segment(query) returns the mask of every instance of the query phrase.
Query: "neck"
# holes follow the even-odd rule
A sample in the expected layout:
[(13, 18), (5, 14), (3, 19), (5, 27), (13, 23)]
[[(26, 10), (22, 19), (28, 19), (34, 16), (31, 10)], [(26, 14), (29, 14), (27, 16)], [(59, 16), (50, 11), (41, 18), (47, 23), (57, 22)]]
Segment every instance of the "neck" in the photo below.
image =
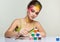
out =
[(27, 17), (26, 15), (25, 20), (27, 23), (30, 23), (34, 20), (29, 19), (28, 15)]

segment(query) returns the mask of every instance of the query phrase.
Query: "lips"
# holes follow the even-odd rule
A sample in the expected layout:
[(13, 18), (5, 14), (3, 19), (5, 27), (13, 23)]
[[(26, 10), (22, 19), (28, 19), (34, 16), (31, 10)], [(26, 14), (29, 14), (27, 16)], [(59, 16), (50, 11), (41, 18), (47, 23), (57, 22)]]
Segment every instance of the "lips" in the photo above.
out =
[(30, 17), (33, 19), (36, 17), (32, 16)]

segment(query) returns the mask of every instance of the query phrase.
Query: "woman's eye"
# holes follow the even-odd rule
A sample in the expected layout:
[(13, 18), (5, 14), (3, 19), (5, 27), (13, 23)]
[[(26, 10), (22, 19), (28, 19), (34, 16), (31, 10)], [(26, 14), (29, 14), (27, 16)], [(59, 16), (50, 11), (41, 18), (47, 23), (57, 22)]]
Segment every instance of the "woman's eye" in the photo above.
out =
[(33, 10), (31, 10), (31, 12), (36, 12)]
[(36, 15), (40, 14), (38, 13), (40, 12), (36, 12)]

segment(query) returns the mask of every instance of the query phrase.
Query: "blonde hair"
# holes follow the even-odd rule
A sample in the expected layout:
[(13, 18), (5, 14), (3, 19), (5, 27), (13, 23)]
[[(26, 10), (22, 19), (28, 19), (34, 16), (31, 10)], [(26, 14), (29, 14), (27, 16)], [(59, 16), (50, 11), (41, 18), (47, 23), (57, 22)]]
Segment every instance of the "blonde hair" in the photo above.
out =
[(37, 0), (33, 0), (29, 3), (27, 8), (28, 8), (32, 5), (37, 6), (41, 9), (42, 9), (42, 7), (41, 3)]

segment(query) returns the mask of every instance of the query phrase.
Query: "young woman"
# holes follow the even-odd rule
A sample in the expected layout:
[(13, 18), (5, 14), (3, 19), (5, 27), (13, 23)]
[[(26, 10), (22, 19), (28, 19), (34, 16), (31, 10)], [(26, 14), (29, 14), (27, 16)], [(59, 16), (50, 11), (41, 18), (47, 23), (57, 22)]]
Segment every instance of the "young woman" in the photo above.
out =
[(36, 27), (36, 29), (37, 27), (42, 37), (45, 37), (46, 35), (46, 33), (43, 28), (39, 22), (34, 20), (39, 14), (40, 10), (41, 12), (42, 6), (40, 2), (36, 0), (33, 0), (28, 4), (27, 9), (27, 13), (26, 17), (17, 19), (15, 19), (9, 28), (5, 33), (5, 37), (11, 37), (9, 38), (14, 37), (18, 38), (22, 33), (23, 36), (27, 36), (25, 35), (29, 34), (29, 31)]

